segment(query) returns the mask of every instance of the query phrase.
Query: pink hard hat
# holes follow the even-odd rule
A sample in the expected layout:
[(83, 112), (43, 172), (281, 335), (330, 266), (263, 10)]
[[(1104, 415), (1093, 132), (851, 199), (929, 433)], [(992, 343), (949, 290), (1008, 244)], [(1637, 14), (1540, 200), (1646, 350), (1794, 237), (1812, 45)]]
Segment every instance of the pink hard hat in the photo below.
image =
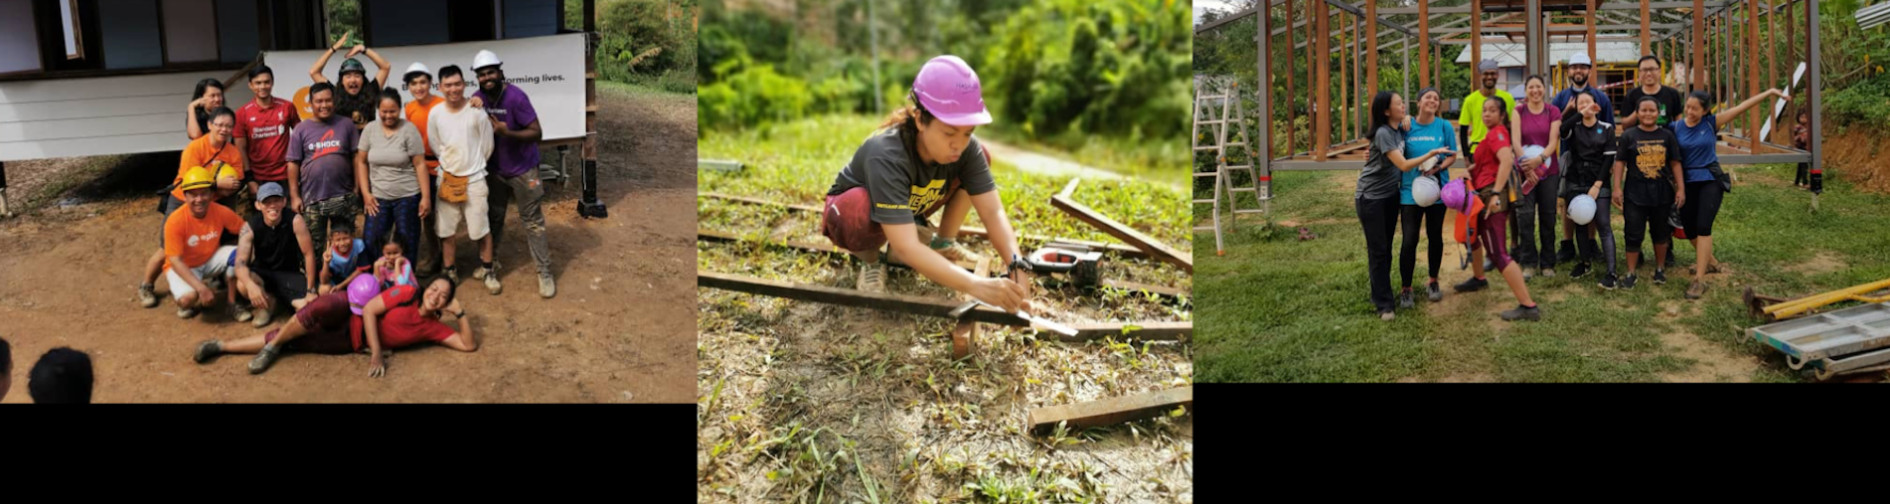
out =
[(1448, 208), (1456, 209), (1461, 211), (1468, 210), (1464, 205), (1466, 201), (1466, 189), (1462, 179), (1454, 179), (1442, 188), (1441, 194), (1441, 198), (1445, 203)]
[(347, 295), (351, 310), (355, 315), (361, 315), (365, 305), (371, 302), (380, 292), (379, 280), (372, 275), (363, 274), (355, 277), (347, 288)]
[(919, 104), (941, 121), (954, 126), (977, 126), (991, 123), (992, 119), (985, 107), (981, 95), (981, 87), (977, 74), (964, 60), (956, 56), (944, 55), (933, 58), (922, 67), (913, 84), (913, 93)]

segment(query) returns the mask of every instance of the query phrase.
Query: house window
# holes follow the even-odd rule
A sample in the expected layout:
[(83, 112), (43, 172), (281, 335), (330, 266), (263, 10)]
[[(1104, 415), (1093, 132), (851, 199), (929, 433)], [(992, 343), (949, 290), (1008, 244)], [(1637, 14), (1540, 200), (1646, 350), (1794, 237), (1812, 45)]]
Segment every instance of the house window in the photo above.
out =
[(66, 56), (67, 60), (77, 60), (84, 59), (83, 33), (78, 12), (78, 0), (65, 0), (60, 2), (61, 18)]
[(205, 62), (218, 60), (218, 52), (216, 15), (212, 0), (162, 0), (163, 29), (165, 44), (166, 61), (170, 63)]
[(38, 71), (41, 67), (40, 55), (38, 49), (38, 33), (34, 25), (34, 12), (32, 4), (25, 0), (0, 0), (0, 74), (19, 72)]

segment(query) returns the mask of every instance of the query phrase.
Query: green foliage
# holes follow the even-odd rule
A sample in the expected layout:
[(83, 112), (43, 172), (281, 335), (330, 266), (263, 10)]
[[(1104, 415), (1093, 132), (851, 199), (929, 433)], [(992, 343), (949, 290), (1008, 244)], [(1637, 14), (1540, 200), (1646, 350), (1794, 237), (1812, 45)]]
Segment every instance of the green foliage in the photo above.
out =
[(746, 67), (723, 81), (701, 87), (698, 98), (700, 131), (712, 128), (759, 124), (767, 122), (796, 119), (806, 115), (813, 100), (805, 83), (801, 80), (781, 75), (769, 63)]
[(364, 28), (361, 22), (361, 8), (359, 0), (329, 0), (324, 3), (327, 11), (327, 37), (323, 44), (332, 44), (349, 31), (353, 32), (349, 42), (349, 47), (360, 42), (364, 33)]
[(597, 65), (602, 79), (659, 86), (671, 91), (684, 92), (695, 85), (694, 75), (698, 51), (694, 23), (695, 9), (693, 1), (669, 2), (654, 0), (617, 0), (601, 3), (598, 7), (600, 41), (597, 50)]
[(985, 54), (986, 65), (994, 69), (984, 80), (988, 94), (997, 97), (1003, 106), (995, 111), (1003, 120), (1022, 123), (1024, 131), (1048, 137), (1070, 130), (1142, 138), (1176, 138), (1186, 128), (1191, 94), (1188, 81), (1190, 40), (1183, 31), (1188, 22), (1188, 12), (1176, 4), (1154, 5), (1147, 2), (1062, 0), (1028, 5), (1010, 16), (1002, 27), (991, 31), (999, 36)]

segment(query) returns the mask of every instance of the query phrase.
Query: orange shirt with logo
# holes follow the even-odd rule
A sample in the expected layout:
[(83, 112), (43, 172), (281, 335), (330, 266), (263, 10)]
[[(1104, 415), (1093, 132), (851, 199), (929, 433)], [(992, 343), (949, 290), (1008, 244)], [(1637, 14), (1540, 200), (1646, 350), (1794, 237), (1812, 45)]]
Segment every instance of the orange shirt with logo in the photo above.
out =
[[(194, 268), (210, 260), (220, 245), (220, 239), (223, 232), (240, 233), (244, 224), (243, 220), (227, 207), (211, 202), (203, 219), (193, 216), (188, 205), (178, 208), (167, 219), (164, 226), (165, 234), (164, 252), (167, 257), (180, 257), (185, 265)], [(167, 271), (170, 267), (168, 259), (164, 264)]]
[[(210, 135), (204, 135), (190, 142), (181, 155), (179, 169), (173, 184), (179, 185), (188, 171), (195, 167), (203, 167), (210, 171), (214, 177), (221, 165), (225, 164), (235, 167), (239, 178), (244, 175), (244, 155), (231, 140), (220, 149), (212, 145)], [(173, 190), (171, 194), (180, 201), (184, 201), (184, 190), (180, 187)]]
[[(442, 101), (443, 97), (435, 95), (430, 95), (430, 100), (423, 101), (419, 100), (409, 101), (404, 107), (404, 113), (407, 120), (412, 122), (421, 135), (422, 142), (425, 146), (425, 157), (432, 158), (436, 156), (427, 137), (428, 118), (432, 107)], [(426, 162), (429, 177), (434, 176), (437, 172), (439, 161), (429, 158)]]

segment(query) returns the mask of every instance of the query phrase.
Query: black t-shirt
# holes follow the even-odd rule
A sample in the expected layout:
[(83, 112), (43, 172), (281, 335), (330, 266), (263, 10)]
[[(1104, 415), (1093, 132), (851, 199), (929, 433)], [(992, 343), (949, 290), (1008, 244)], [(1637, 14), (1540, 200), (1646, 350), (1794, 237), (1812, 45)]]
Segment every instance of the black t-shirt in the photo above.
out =
[[(1659, 103), (1660, 114), (1657, 118), (1657, 126), (1666, 127), (1677, 121), (1683, 111), (1684, 103), (1682, 94), (1676, 89), (1662, 85), (1658, 92), (1653, 95)], [(1626, 118), (1638, 110), (1638, 103), (1641, 98), (1649, 95), (1645, 93), (1641, 87), (1637, 86), (1627, 92), (1623, 111), (1618, 117)], [(1638, 122), (1628, 121), (1629, 127), (1638, 126)]]
[(1662, 206), (1671, 205), (1673, 201), (1672, 166), (1680, 161), (1681, 155), (1677, 138), (1670, 129), (1656, 127), (1651, 132), (1635, 126), (1627, 130), (1620, 138), (1620, 144), (1617, 148), (1617, 159), (1625, 165), (1624, 187), (1625, 203), (1647, 206)]
[(252, 268), (260, 270), (295, 272), (301, 272), (305, 266), (299, 243), (293, 225), (296, 214), (291, 210), (285, 208), (277, 226), (267, 226), (260, 211), (252, 213), (246, 220), (252, 234), (251, 241), (253, 252), (253, 260), (248, 261)]
[(335, 115), (343, 117), (347, 117), (354, 121), (358, 129), (377, 120), (379, 96), (379, 90), (383, 88), (377, 80), (367, 80), (363, 85), (360, 92), (351, 95), (340, 85), (339, 81), (335, 82)]
[(975, 137), (971, 138), (957, 161), (946, 165), (915, 162), (915, 157), (909, 154), (896, 128), (869, 137), (838, 175), (828, 195), (837, 195), (856, 187), (866, 187), (873, 203), (871, 221), (883, 224), (914, 224), (916, 215), (935, 203), (949, 197), (946, 192), (950, 181), (955, 179), (970, 196), (997, 190), (982, 148)]
[(1560, 143), (1562, 150), (1568, 154), (1569, 164), (1563, 172), (1570, 193), (1586, 193), (1595, 182), (1600, 181), (1604, 189), (1611, 188), (1611, 168), (1618, 155), (1618, 145), (1613, 124), (1597, 120), (1593, 126), (1584, 126), (1580, 115), (1571, 118), (1565, 117), (1560, 129), (1562, 137)]

